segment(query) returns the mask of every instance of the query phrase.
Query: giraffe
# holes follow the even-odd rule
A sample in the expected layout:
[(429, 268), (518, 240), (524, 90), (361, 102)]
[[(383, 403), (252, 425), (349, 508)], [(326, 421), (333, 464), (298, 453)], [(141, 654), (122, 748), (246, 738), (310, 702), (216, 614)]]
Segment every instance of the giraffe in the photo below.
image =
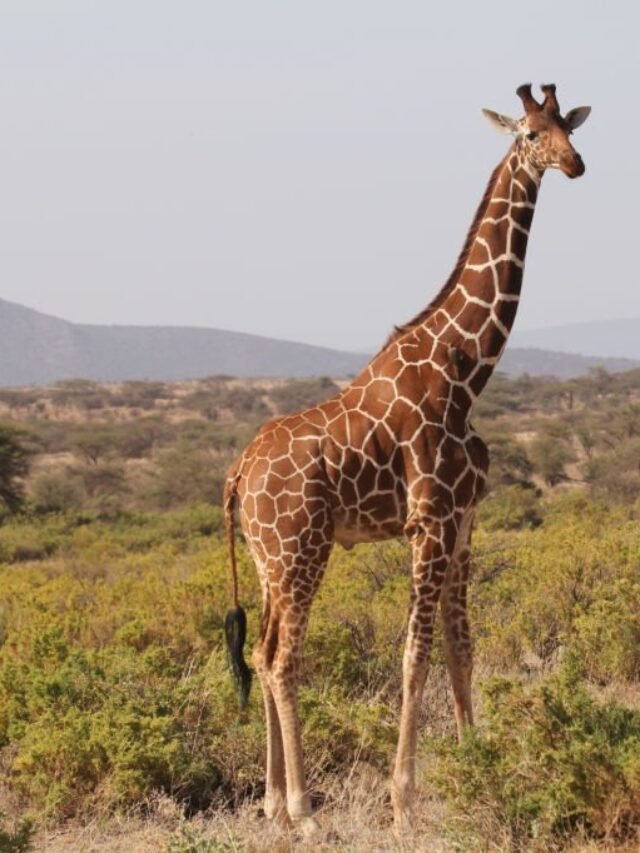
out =
[(515, 137), (512, 145), (492, 174), (456, 264), (448, 280), (423, 311), (396, 329), (358, 377), (332, 398), (315, 407), (268, 422), (231, 467), (225, 485), (224, 503), (233, 579), (233, 605), (226, 624), (232, 662), (246, 702), (251, 676), (242, 654), (246, 615), (239, 605), (234, 546), (233, 515), (237, 504), (244, 537), (259, 573), (263, 602), (261, 631), (252, 659), (262, 687), (267, 727), (265, 816), (309, 834), (317, 827), (305, 781), (297, 689), (309, 611), (335, 541), (348, 548), (357, 543), (407, 536), (412, 554), (408, 627), (402, 666), (402, 700), (397, 751), (391, 785), (394, 820), (398, 826), (410, 825), (414, 798), (418, 721), (438, 605), (442, 614), (446, 664), (452, 685), (458, 734), (473, 721), (470, 690), (472, 651), (465, 603), (474, 510), (486, 484), (489, 450), (469, 422), (471, 408), (497, 365), (513, 324), (520, 295), (526, 247), (541, 180), (546, 168), (558, 168), (571, 179), (584, 174), (585, 166), (568, 137), (589, 115), (590, 107), (579, 107), (562, 116), (553, 85), (543, 85), (541, 103), (533, 96), (530, 83), (516, 89), (526, 113), (518, 120), (483, 109), (492, 126)]

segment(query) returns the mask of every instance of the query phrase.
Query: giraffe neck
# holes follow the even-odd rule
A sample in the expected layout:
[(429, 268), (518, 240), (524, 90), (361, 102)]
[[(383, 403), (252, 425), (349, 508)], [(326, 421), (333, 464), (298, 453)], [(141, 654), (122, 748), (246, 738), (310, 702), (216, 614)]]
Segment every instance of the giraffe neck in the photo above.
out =
[(504, 349), (515, 318), (520, 295), (527, 243), (542, 174), (520, 158), (516, 145), (494, 171), (455, 270), (445, 287), (431, 304), (431, 310), (422, 324), (445, 345), (450, 358), (473, 399), (480, 393), (494, 369)]

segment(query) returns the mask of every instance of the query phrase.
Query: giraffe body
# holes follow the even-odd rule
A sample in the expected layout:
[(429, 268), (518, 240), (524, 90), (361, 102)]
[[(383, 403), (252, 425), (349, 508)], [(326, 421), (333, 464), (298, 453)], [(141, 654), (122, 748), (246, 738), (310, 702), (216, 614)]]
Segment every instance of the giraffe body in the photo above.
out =
[(263, 599), (261, 636), (253, 657), (263, 690), (268, 731), (265, 811), (269, 817), (314, 826), (305, 782), (297, 694), (303, 643), (311, 605), (335, 541), (346, 546), (407, 535), (412, 549), (410, 612), (403, 666), (403, 699), (398, 748), (392, 786), (394, 813), (399, 824), (409, 821), (414, 788), (418, 719), (438, 604), (443, 618), (446, 661), (453, 688), (458, 732), (472, 722), (470, 687), (472, 656), (466, 602), (471, 530), (476, 505), (486, 485), (488, 450), (469, 422), (472, 406), (491, 374), (505, 346), (518, 304), (528, 235), (544, 168), (555, 165), (573, 177), (585, 171), (581, 160), (568, 141), (572, 114), (574, 127), (586, 119), (587, 107), (560, 117), (553, 87), (546, 87), (545, 103), (539, 106), (530, 95), (530, 87), (520, 87), (527, 115), (518, 122), (490, 113), (490, 119), (516, 134), (516, 142), (492, 175), (457, 264), (449, 280), (424, 311), (396, 331), (360, 375), (336, 396), (313, 408), (272, 421), (261, 430), (230, 470), (225, 493), (228, 516), (237, 502), (244, 536), (259, 572)]

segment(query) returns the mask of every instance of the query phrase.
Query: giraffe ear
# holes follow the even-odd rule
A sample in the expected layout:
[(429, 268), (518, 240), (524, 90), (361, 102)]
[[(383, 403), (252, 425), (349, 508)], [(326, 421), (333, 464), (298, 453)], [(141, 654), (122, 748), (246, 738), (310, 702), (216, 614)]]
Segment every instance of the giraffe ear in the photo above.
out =
[(574, 130), (585, 122), (591, 111), (591, 106), (582, 106), (571, 110), (566, 114), (565, 121), (568, 125), (570, 130)]
[(500, 132), (514, 134), (518, 133), (519, 125), (517, 121), (505, 115), (497, 113), (488, 109), (483, 109), (482, 111), (485, 116), (493, 127)]

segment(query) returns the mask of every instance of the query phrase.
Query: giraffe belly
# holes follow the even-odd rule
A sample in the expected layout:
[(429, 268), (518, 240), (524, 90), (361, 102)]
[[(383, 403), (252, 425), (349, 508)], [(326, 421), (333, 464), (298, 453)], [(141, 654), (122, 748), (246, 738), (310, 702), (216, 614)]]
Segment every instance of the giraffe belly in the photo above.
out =
[[(386, 518), (378, 520), (369, 513), (360, 512), (356, 509), (345, 511), (334, 512), (334, 539), (345, 548), (349, 548), (358, 543), (382, 541), (402, 536), (405, 522), (405, 512), (394, 503), (394, 513), (388, 513)], [(380, 505), (380, 515), (384, 511)]]
[(371, 542), (377, 542), (399, 537), (403, 535), (403, 525), (399, 524), (393, 527), (388, 526), (384, 529), (380, 527), (375, 529), (352, 528), (347, 526), (339, 527), (335, 528), (335, 541), (346, 549), (350, 549), (357, 544)]

